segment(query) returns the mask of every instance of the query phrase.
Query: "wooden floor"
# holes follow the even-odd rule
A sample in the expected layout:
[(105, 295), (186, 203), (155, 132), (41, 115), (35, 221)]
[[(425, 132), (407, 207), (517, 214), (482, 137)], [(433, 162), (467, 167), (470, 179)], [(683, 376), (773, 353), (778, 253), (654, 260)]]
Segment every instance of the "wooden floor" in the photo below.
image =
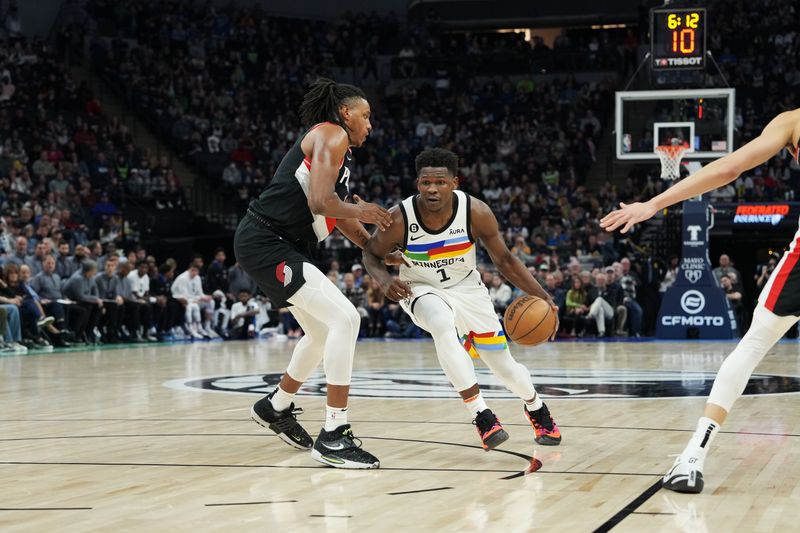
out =
[[(339, 471), (312, 462), (308, 453), (293, 450), (248, 419), (250, 406), (286, 366), (292, 344), (263, 341), (146, 346), (129, 349), (0, 357), (0, 531), (345, 531), (591, 531), (614, 526), (614, 531), (797, 531), (800, 502), (800, 398), (791, 391), (800, 390), (800, 346), (797, 342), (780, 343), (759, 367), (750, 392), (764, 393), (741, 398), (706, 463), (706, 491), (698, 496), (681, 495), (658, 489), (658, 482), (691, 434), (716, 369), (734, 344), (699, 342), (554, 343), (541, 348), (515, 349), (516, 357), (529, 367), (565, 437), (560, 447), (535, 447), (518, 400), (511, 400), (498, 382), (481, 369), (480, 380), (511, 437), (501, 449), (487, 454), (480, 448), (469, 415), (441, 376), (430, 342), (359, 342), (356, 355), (354, 389), (349, 416), (365, 447), (381, 459), (380, 471)], [(299, 404), (306, 409), (300, 420), (314, 437), (322, 424), (324, 384), (313, 379)]]

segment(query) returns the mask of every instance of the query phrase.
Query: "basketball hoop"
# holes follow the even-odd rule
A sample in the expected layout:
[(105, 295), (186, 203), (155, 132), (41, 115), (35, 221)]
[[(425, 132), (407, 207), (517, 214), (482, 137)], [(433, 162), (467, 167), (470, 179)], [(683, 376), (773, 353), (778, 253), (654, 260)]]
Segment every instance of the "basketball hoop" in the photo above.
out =
[(661, 178), (667, 180), (674, 180), (680, 177), (680, 164), (683, 156), (689, 147), (681, 145), (661, 145), (655, 147), (655, 151), (661, 162)]

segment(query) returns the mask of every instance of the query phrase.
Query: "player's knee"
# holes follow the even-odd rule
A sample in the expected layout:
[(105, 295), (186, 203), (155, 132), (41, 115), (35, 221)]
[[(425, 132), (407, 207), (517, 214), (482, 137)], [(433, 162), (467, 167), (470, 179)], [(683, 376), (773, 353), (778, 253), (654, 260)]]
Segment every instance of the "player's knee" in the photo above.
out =
[(351, 306), (334, 316), (330, 327), (335, 330), (339, 330), (348, 333), (353, 332), (357, 336), (360, 327), (361, 317), (359, 313), (355, 307)]
[(424, 318), (423, 321), (426, 328), (433, 336), (439, 333), (450, 335), (455, 328), (455, 324), (454, 319), (451, 313), (427, 313)]

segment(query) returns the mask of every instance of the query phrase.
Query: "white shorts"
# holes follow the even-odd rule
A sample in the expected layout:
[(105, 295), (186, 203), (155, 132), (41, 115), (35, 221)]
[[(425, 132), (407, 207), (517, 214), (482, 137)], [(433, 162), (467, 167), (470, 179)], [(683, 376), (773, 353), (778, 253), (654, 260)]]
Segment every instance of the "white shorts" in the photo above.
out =
[(458, 334), (464, 344), (465, 349), (474, 357), (478, 356), (475, 350), (501, 350), (507, 348), (506, 338), (486, 287), (482, 282), (477, 271), (472, 271), (464, 280), (448, 288), (440, 288), (420, 283), (410, 283), (414, 295), (410, 298), (399, 303), (415, 324), (424, 329), (419, 323), (413, 313), (415, 303), (422, 295), (431, 294), (438, 296), (453, 310), (455, 326)]

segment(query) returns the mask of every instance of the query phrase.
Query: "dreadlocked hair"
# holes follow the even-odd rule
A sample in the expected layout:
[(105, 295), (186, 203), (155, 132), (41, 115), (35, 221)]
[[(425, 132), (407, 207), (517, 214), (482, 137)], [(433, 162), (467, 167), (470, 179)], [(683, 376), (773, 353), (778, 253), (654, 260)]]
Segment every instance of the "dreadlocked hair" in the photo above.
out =
[(347, 84), (341, 84), (329, 79), (320, 77), (310, 85), (309, 91), (305, 94), (299, 110), (302, 122), (309, 126), (323, 122), (331, 122), (343, 125), (338, 108), (349, 100), (356, 98), (362, 98), (366, 100), (366, 95), (363, 90), (355, 86)]

